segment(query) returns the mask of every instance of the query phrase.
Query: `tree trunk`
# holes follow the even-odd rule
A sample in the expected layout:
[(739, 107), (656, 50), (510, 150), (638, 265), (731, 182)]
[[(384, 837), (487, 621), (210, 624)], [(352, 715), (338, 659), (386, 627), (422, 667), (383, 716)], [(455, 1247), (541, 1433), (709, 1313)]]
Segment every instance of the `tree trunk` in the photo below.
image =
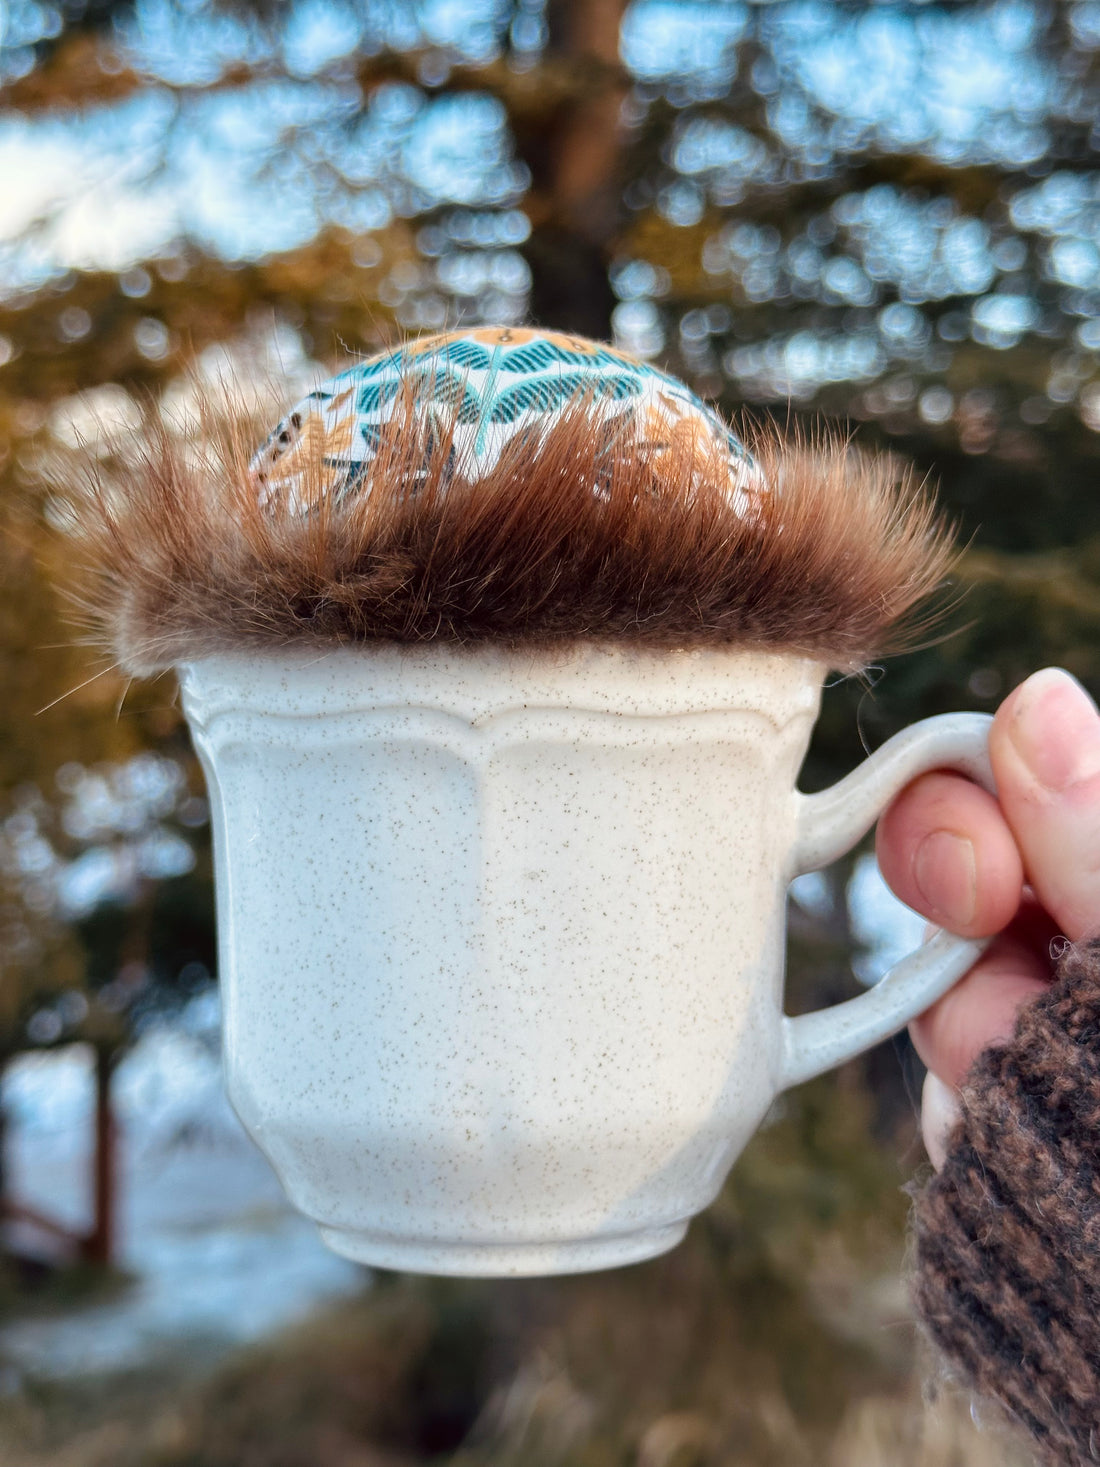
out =
[(4, 1093), (4, 1082), (7, 1063), (6, 1059), (0, 1059), (0, 1220), (6, 1216), (9, 1199), (9, 1192), (7, 1158), (7, 1114)]
[[(0, 1224), (4, 1224), (10, 1216), (9, 1178), (7, 1164), (7, 1115), (4, 1092), (4, 1081), (6, 1073), (7, 1060), (5, 1056), (0, 1062)], [(6, 1281), (10, 1260), (8, 1249), (10, 1239), (6, 1226), (2, 1237), (0, 1235), (0, 1280)]]
[(618, 35), (627, 0), (552, 0), (547, 9), (549, 32), (548, 56), (566, 64), (583, 82), (577, 93), (561, 107), (546, 130), (516, 140), (533, 179), (527, 205), (533, 229), (524, 250), (532, 271), (531, 312), (537, 324), (607, 338), (615, 299), (608, 278), (611, 248), (621, 220), (622, 131), (619, 113), (629, 85), (618, 59)]
[(111, 1081), (116, 1062), (114, 1050), (97, 1046), (95, 1050), (95, 1114), (91, 1180), (94, 1206), (93, 1228), (86, 1238), (83, 1251), (86, 1259), (101, 1266), (108, 1266), (114, 1261), (116, 1240), (115, 1234), (117, 1179), (117, 1130), (111, 1099)]

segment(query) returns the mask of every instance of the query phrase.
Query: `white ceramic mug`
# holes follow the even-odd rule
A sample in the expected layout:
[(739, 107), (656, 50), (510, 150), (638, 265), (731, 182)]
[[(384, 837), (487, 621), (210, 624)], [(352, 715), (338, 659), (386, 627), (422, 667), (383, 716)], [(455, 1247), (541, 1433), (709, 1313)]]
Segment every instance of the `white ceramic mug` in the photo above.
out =
[(991, 789), (985, 715), (933, 717), (899, 734), (832, 790), (806, 797), (794, 787), (818, 707), (824, 667), (796, 657), (738, 650), (643, 651), (593, 641), (557, 653), (390, 645), (213, 656), (181, 668), (183, 701), (212, 795), (227, 1085), (234, 1107), (299, 1207), (336, 1251), (378, 1267), (488, 1276), (581, 1271), (627, 1263), (668, 1250), (709, 1202), (776, 1095), (896, 1032), (970, 968), (984, 945), (941, 934), (898, 964), (874, 989), (827, 1010), (791, 1019), (782, 1014), (787, 883), (852, 848), (903, 784), (935, 766), (961, 770)]

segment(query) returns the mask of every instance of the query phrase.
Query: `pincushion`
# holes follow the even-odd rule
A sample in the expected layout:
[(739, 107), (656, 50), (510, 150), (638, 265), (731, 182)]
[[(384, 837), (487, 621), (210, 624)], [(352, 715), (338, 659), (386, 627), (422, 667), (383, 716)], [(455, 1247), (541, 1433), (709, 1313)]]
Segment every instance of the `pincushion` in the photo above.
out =
[(741, 441), (683, 382), (606, 345), (582, 338), (516, 328), (483, 328), (426, 338), (353, 364), (314, 390), (282, 420), (252, 464), (267, 501), (281, 493), (298, 502), (313, 459), (319, 451), (332, 474), (325, 476), (324, 489), (341, 497), (370, 490), (370, 469), (383, 435), (399, 419), (406, 404), (403, 389), (413, 387), (415, 412), (431, 425), (433, 440), (448, 440), (453, 460), (470, 477), (486, 476), (511, 442), (559, 422), (574, 402), (586, 399), (591, 413), (607, 422), (631, 420), (657, 460), (679, 443), (701, 462), (713, 454), (726, 462), (733, 499), (744, 510), (761, 487), (761, 477)]
[(344, 369), (289, 412), (261, 450), (241, 420), (197, 445), (157, 427), (128, 466), (90, 465), (86, 490), (73, 501), (73, 526), (88, 573), (85, 600), (97, 635), (127, 672), (143, 675), (220, 650), (309, 641), (329, 645), (388, 640), (551, 645), (564, 639), (603, 638), (668, 647), (732, 644), (795, 652), (849, 670), (880, 654), (909, 613), (939, 583), (948, 557), (948, 539), (924, 492), (890, 457), (858, 453), (838, 437), (786, 435), (755, 425), (740, 439), (681, 382), (602, 343), (532, 329), (478, 328), (411, 341)]

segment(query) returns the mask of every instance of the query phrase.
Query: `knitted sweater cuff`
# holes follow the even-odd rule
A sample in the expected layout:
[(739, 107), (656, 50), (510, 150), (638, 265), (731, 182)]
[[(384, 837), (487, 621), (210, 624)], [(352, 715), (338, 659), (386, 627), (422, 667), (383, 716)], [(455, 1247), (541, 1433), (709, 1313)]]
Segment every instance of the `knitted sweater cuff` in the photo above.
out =
[(916, 1305), (923, 1324), (956, 1373), (975, 1391), (998, 1400), (1031, 1432), (1045, 1460), (1061, 1467), (1100, 1463), (1100, 941), (1067, 948), (1051, 990), (1021, 1011), (1010, 1043), (982, 1053), (961, 1090), (962, 1116), (950, 1135), (945, 1166), (917, 1195), (914, 1212)]

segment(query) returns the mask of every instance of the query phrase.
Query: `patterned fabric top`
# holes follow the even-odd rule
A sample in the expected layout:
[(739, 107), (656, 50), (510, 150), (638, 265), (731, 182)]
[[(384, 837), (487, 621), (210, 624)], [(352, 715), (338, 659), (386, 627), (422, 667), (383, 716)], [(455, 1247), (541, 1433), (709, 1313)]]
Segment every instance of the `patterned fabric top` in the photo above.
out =
[(580, 337), (535, 329), (486, 327), (424, 337), (358, 362), (321, 385), (287, 415), (258, 453), (252, 465), (265, 503), (279, 500), (294, 507), (307, 508), (304, 480), (307, 467), (320, 459), (333, 473), (330, 488), (339, 498), (357, 490), (369, 492), (369, 469), (384, 425), (391, 419), (404, 382), (415, 381), (420, 405), (452, 436), (453, 451), (468, 478), (490, 471), (509, 439), (533, 426), (548, 426), (572, 399), (589, 393), (593, 411), (612, 418), (629, 413), (656, 454), (686, 442), (709, 457), (718, 447), (729, 464), (731, 502), (746, 510), (764, 488), (758, 469), (739, 440), (683, 382), (605, 344)]

